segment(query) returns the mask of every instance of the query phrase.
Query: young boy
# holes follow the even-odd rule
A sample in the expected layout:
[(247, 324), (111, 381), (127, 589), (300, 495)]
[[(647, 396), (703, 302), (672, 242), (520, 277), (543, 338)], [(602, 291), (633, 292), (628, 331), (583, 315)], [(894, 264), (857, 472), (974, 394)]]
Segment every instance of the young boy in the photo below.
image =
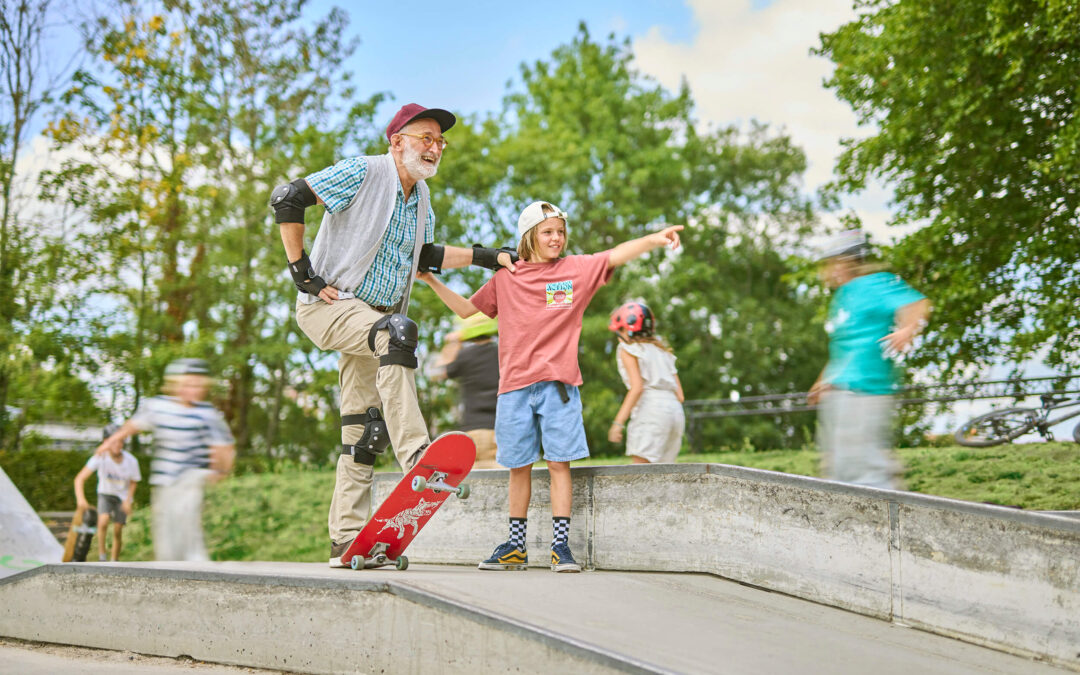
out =
[(206, 561), (208, 557), (204, 544), (201, 520), (203, 491), (205, 482), (218, 480), (231, 470), (235, 453), (233, 438), (220, 412), (205, 400), (211, 383), (208, 364), (204, 359), (184, 358), (173, 362), (166, 368), (164, 393), (144, 400), (135, 413), (118, 431), (103, 442), (96, 453), (112, 452), (112, 448), (121, 446), (125, 438), (143, 431), (153, 431), (155, 449), (151, 469), (154, 550), (157, 560)]
[[(87, 463), (74, 479), (74, 486), (77, 505), (80, 510), (88, 508), (84, 488), (85, 480), (96, 471), (98, 475), (97, 495), (99, 560), (106, 561), (106, 535), (110, 518), (114, 525), (111, 561), (118, 561), (122, 546), (122, 530), (132, 511), (137, 482), (142, 479), (138, 462), (132, 454), (124, 450), (122, 443), (110, 446), (105, 454), (91, 456)], [(106, 427), (106, 438), (111, 428)]]
[(582, 381), (577, 355), (584, 310), (597, 290), (610, 279), (613, 269), (651, 250), (665, 245), (677, 248), (681, 226), (673, 226), (594, 255), (563, 256), (567, 241), (566, 213), (548, 202), (534, 202), (524, 209), (518, 220), (519, 258), (515, 273), (500, 270), (467, 301), (429, 273), (419, 275), (459, 317), (465, 318), (479, 311), (490, 317), (499, 316), (499, 352), (500, 378), (495, 427), (498, 463), (510, 469), (509, 499), (510, 539), (478, 566), (484, 570), (524, 570), (527, 565), (526, 536), (528, 506), (531, 495), (531, 469), (542, 453), (549, 469), (553, 524), (550, 568), (556, 572), (580, 572), (568, 544), (572, 495), (569, 462), (589, 456), (578, 388)]

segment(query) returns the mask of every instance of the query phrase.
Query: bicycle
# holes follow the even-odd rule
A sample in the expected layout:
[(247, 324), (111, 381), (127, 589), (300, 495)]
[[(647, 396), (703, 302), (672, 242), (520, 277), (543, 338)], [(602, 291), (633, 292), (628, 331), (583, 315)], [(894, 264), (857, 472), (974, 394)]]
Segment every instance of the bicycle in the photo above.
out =
[[(1040, 395), (1042, 405), (1037, 408), (1027, 408), (1017, 407), (994, 411), (974, 418), (963, 425), (954, 433), (954, 439), (960, 445), (970, 447), (988, 447), (1009, 442), (1031, 431), (1036, 431), (1047, 441), (1053, 441), (1054, 437), (1051, 428), (1067, 420), (1080, 415), (1080, 399), (1057, 399), (1051, 394)], [(1054, 418), (1050, 417), (1053, 412), (1069, 408), (1076, 408), (1066, 414)], [(1080, 422), (1073, 430), (1073, 439), (1080, 444)]]

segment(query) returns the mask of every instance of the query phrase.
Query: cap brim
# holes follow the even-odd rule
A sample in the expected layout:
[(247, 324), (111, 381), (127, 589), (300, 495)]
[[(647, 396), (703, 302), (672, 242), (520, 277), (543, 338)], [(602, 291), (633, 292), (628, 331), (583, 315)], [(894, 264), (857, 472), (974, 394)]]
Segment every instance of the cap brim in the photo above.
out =
[(402, 127), (418, 119), (433, 119), (440, 125), (440, 129), (444, 133), (455, 125), (456, 121), (456, 116), (444, 109), (427, 109), (410, 118)]

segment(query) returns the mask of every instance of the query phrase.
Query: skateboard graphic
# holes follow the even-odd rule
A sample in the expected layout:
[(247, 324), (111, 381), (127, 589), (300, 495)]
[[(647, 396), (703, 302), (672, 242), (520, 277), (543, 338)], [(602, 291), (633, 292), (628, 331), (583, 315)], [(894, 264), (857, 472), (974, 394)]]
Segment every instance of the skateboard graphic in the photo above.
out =
[(85, 562), (93, 537), (96, 533), (98, 514), (94, 507), (78, 508), (73, 517), (65, 542), (62, 562)]
[(408, 568), (408, 558), (402, 554), (414, 538), (452, 493), (462, 500), (469, 496), (469, 486), (461, 482), (472, 469), (476, 454), (475, 444), (467, 434), (460, 432), (449, 432), (438, 437), (425, 449), (418, 462), (404, 476), (380, 505), (342, 556), (342, 561), (348, 561), (354, 570), (379, 567), (394, 564), (399, 571)]

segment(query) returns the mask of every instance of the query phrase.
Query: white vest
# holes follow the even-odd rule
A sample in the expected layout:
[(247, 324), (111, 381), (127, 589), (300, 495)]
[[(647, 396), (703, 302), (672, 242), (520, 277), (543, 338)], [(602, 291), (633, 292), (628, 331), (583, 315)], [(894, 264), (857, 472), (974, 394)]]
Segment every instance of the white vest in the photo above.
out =
[[(309, 256), (316, 273), (330, 285), (338, 289), (342, 299), (352, 298), (373, 263), (393, 214), (400, 179), (392, 155), (366, 156), (367, 169), (364, 179), (349, 205), (338, 213), (325, 212)], [(429, 191), (424, 181), (418, 181), (414, 187), (418, 192), (418, 216), (411, 271), (402, 297), (396, 306), (399, 313), (406, 313), (420, 253), (425, 237), (426, 218), (430, 205)], [(298, 298), (301, 303), (310, 304), (319, 301), (317, 297), (300, 291)]]

